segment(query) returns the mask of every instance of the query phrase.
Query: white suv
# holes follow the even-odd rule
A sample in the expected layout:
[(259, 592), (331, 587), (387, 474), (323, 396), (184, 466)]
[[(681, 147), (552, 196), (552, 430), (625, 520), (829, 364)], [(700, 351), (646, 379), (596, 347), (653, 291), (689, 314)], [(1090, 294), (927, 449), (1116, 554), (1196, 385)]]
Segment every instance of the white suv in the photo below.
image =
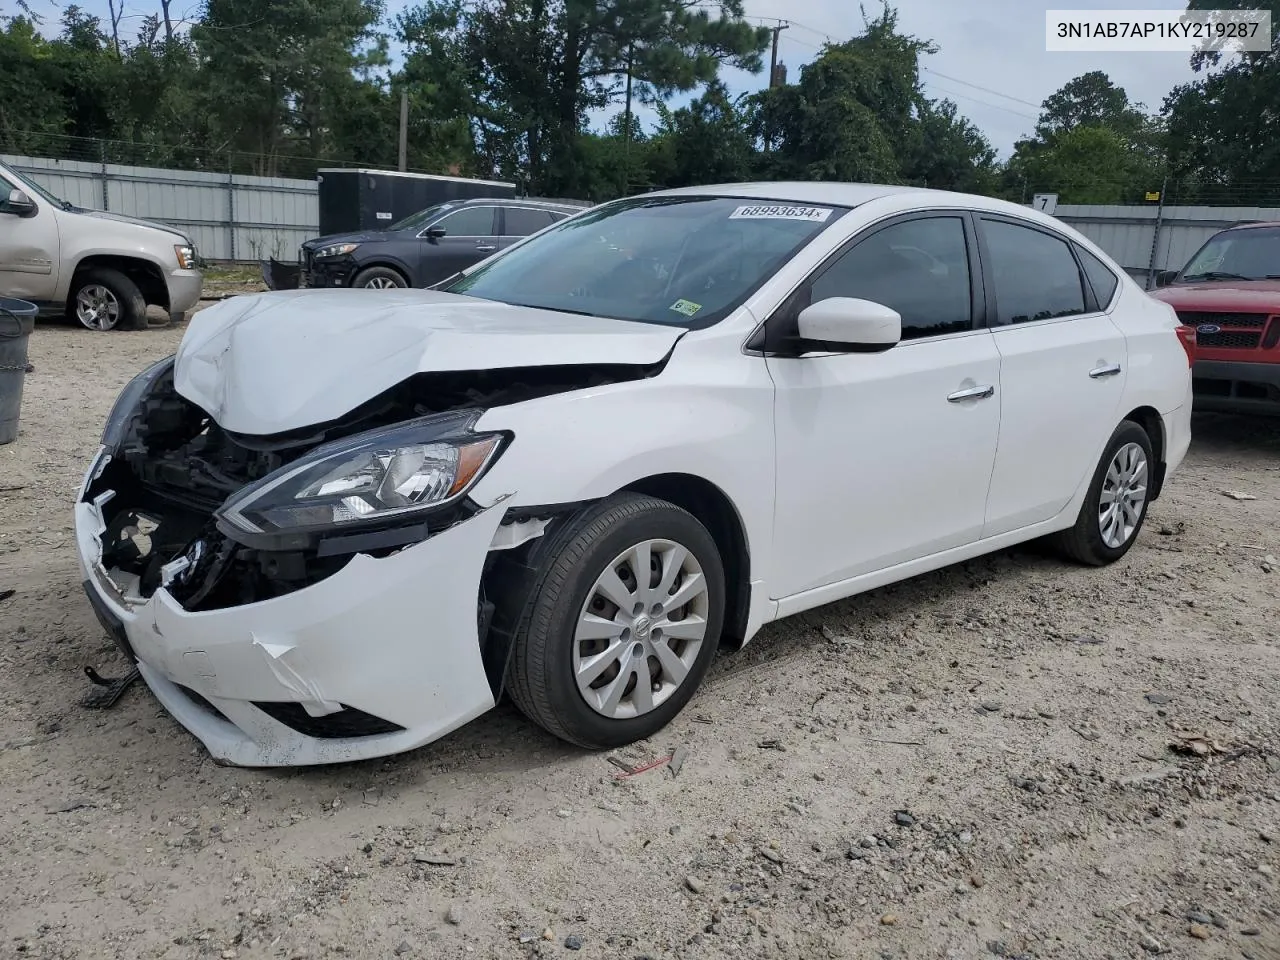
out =
[(147, 304), (159, 306), (177, 320), (198, 303), (203, 283), (192, 240), (173, 228), (149, 221), (75, 207), (0, 163), (0, 294), (34, 302), (44, 315), (67, 315), (93, 331), (144, 327)]
[(1173, 310), (1148, 296), (1087, 239), (1043, 213), (988, 198), (891, 186), (765, 183), (693, 188), (624, 199), (581, 213), (522, 242), (434, 290), (310, 290), (240, 297), (206, 310), (173, 357), (146, 370), (121, 393), (74, 509), (87, 595), (160, 701), (222, 761), (251, 765), (326, 763), (404, 751), (435, 739), (490, 709), (505, 690), (529, 717), (560, 737), (590, 748), (611, 748), (656, 733), (686, 705), (719, 647), (745, 644), (766, 622), (1033, 538), (1051, 535), (1070, 558), (1097, 566), (1121, 559), (1190, 444), (1190, 365)]

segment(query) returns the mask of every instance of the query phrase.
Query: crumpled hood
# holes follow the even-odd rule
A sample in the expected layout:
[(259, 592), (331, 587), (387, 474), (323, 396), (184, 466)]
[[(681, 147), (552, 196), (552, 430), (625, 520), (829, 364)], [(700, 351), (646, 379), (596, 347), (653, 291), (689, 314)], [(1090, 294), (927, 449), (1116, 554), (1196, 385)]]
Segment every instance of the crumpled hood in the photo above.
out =
[(157, 222), (104, 211), (94, 210), (76, 207), (72, 212), (80, 215), (134, 225), (148, 228), (174, 236), (186, 244), (191, 245), (191, 239), (175, 227)]
[(192, 320), (175, 356), (175, 387), (181, 395), (204, 410), (226, 431), (251, 435), (268, 435), (332, 421), (417, 373), (581, 364), (651, 364), (663, 359), (685, 331), (658, 325), (537, 310), (429, 290), (304, 289), (234, 297), (198, 313)]

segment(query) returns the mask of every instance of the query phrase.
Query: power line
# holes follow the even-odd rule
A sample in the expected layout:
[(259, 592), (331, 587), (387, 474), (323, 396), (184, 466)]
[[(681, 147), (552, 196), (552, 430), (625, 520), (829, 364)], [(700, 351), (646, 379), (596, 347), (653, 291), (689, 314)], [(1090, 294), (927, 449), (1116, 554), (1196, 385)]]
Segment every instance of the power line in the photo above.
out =
[(938, 84), (938, 89), (943, 93), (953, 97), (957, 97), (981, 104), (996, 109), (1001, 110), (1020, 117), (1034, 121), (1038, 121), (1039, 117), (996, 103), (991, 102), (964, 92), (950, 90)]
[(1040, 110), (1043, 105), (1035, 103), (1003, 93), (999, 91), (941, 73), (928, 67), (921, 66), (921, 70), (932, 74), (943, 79), (969, 87), (993, 95)]

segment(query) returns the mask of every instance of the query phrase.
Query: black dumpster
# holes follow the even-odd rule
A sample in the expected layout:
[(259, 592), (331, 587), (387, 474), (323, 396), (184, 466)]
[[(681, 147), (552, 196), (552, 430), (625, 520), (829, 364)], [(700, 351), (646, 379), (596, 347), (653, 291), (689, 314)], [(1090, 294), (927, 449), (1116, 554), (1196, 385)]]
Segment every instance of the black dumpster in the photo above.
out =
[(32, 303), (11, 298), (0, 297), (0, 444), (9, 443), (17, 438), (19, 430), (19, 418), (25, 375), (29, 369), (27, 358), (28, 339), (33, 329), (38, 308)]

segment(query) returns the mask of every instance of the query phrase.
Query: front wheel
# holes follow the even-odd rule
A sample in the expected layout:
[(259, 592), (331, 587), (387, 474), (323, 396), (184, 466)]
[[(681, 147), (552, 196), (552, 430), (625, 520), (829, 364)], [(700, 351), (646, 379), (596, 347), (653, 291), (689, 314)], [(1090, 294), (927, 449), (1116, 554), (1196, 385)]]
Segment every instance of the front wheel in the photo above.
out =
[(99, 267), (89, 269), (76, 276), (68, 296), (68, 314), (89, 330), (103, 332), (115, 329), (136, 330), (146, 326), (146, 302), (138, 287), (129, 277), (117, 270)]
[(374, 266), (361, 271), (354, 279), (352, 286), (357, 288), (374, 289), (389, 289), (404, 288), (408, 286), (406, 279), (394, 268)]
[(589, 749), (611, 749), (648, 737), (668, 724), (690, 700), (716, 653), (723, 621), (726, 595), (722, 562), (713, 537), (694, 517), (669, 502), (629, 493), (593, 505), (572, 519), (548, 553), (516, 631), (510, 691), (515, 704), (531, 719), (556, 736)]
[(1075, 525), (1056, 536), (1056, 546), (1070, 558), (1087, 565), (1099, 566), (1111, 563), (1125, 555), (1134, 543), (1146, 517), (1153, 475), (1154, 459), (1150, 437), (1140, 425), (1126, 420), (1116, 428), (1097, 467)]

